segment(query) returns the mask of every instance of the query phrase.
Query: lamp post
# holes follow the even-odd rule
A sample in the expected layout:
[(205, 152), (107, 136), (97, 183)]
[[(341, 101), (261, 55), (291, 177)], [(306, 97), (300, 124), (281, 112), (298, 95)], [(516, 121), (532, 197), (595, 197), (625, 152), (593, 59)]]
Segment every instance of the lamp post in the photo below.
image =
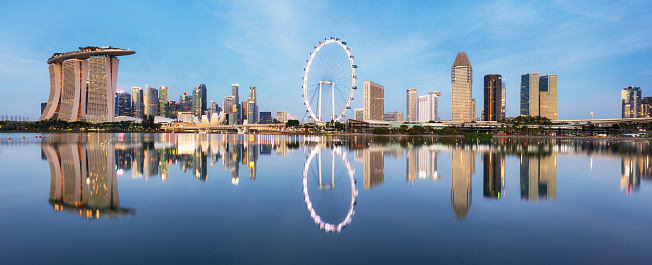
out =
[(593, 120), (593, 114), (595, 113), (591, 112), (590, 113), (592, 117), (591, 119)]

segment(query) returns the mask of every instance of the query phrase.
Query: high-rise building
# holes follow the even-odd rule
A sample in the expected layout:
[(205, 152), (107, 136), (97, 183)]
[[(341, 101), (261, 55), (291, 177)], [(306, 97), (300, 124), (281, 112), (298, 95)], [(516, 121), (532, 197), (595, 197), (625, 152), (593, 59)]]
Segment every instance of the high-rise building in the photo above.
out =
[(472, 120), (475, 121), (476, 121), (476, 99), (474, 98), (473, 97), (471, 101), (472, 103)]
[(502, 84), (502, 79), (501, 75), (497, 74), (484, 75), (484, 97), (483, 120), (486, 121), (498, 121), (504, 118), (502, 115), (502, 98), (503, 100), (502, 91), (503, 93)]
[(45, 110), (45, 109), (47, 106), (47, 102), (43, 102), (42, 104), (41, 102), (41, 113), (40, 111), (41, 115), (42, 115)]
[(242, 119), (243, 121), (247, 121), (248, 107), (248, 101), (243, 101), (239, 106), (241, 107), (242, 115)]
[(359, 108), (354, 110), (354, 119), (360, 121), (362, 121), (364, 118), (364, 110), (363, 108)]
[(641, 108), (641, 91), (640, 87), (628, 86), (622, 90), (621, 96), (622, 98), (622, 118), (640, 118)]
[(278, 111), (280, 112), (276, 112), (276, 120), (281, 123), (286, 123), (289, 119), (289, 113), (284, 111)]
[(417, 119), (417, 93), (416, 88), (410, 88), (406, 90), (407, 97), (406, 108), (406, 121), (410, 121), (409, 122), (418, 120)]
[(452, 121), (465, 122), (473, 121), (475, 115), (472, 104), (472, 68), (466, 53), (464, 51), (457, 54), (451, 70), (452, 94)]
[(132, 116), (136, 118), (142, 118), (144, 114), (144, 105), (143, 92), (142, 88), (138, 87), (132, 87), (132, 110), (133, 114)]
[(379, 121), (383, 120), (384, 108), (384, 86), (378, 84), (370, 81), (363, 81), (364, 95), (364, 103), (363, 107), (364, 111), (364, 120), (374, 120)]
[(207, 97), (206, 93), (207, 93), (206, 85), (204, 84), (200, 84), (199, 86), (194, 88), (193, 93), (193, 112), (195, 116), (200, 117), (204, 114), (207, 109)]
[(159, 89), (159, 116), (167, 117), (167, 111), (169, 98), (168, 95), (168, 87), (166, 86), (161, 86)]
[(223, 109), (224, 113), (227, 114), (235, 114), (236, 117), (237, 115), (237, 105), (234, 96), (227, 96), (224, 98)]
[(149, 87), (147, 84), (144, 90), (144, 114), (147, 115), (158, 116), (159, 106), (158, 90), (155, 88)]
[(396, 111), (392, 112), (384, 113), (384, 121), (392, 121), (403, 122), (403, 113), (401, 112)]
[(131, 94), (121, 91), (123, 90), (118, 90), (116, 94), (116, 111), (115, 115), (118, 116), (132, 116), (133, 111), (132, 110), (132, 103)]
[(75, 51), (61, 54), (57, 53), (48, 60), (50, 79), (50, 92), (47, 104), (39, 120), (40, 121), (52, 118), (72, 122), (79, 120), (85, 120), (92, 123), (109, 122), (115, 121), (115, 100), (118, 66), (119, 61), (116, 56), (130, 55), (136, 52), (106, 46), (102, 48), (88, 47)]
[(183, 93), (180, 97), (179, 101), (180, 109), (181, 112), (192, 112), (193, 110), (193, 97), (192, 95), (188, 95), (188, 93)]
[(271, 124), (273, 123), (273, 119), (271, 115), (271, 112), (259, 112), (260, 116), (260, 120), (259, 123), (262, 124)]
[(539, 111), (539, 73), (531, 73), (527, 74), (523, 74), (521, 77), (521, 90), (520, 97), (521, 95), (520, 106), (520, 115), (525, 116), (540, 116)]
[(557, 75), (544, 75), (539, 78), (539, 116), (545, 117), (551, 120), (557, 120)]
[(640, 117), (647, 118), (648, 118), (652, 117), (652, 97), (644, 97), (641, 101), (641, 109), (640, 113), (641, 113)]
[(256, 87), (252, 86), (251, 86), (249, 90), (249, 98), (247, 102), (247, 120), (248, 124), (256, 124), (259, 122), (258, 117), (258, 109), (256, 95)]
[(501, 102), (501, 117), (504, 118), (506, 117), (506, 81), (505, 79), (501, 79), (503, 80), (501, 86), (502, 89), (501, 94), (502, 97)]
[(239, 96), (239, 84), (235, 83), (233, 84), (232, 85), (232, 95), (230, 95), (234, 97), (234, 105), (236, 108), (237, 109), (233, 112), (230, 112), (236, 114), (236, 122), (238, 122), (242, 120), (242, 109), (240, 105)]
[(440, 92), (434, 91), (423, 96), (419, 96), (417, 102), (417, 121), (427, 122), (430, 121), (437, 121), (438, 119), (437, 106), (438, 102), (438, 98), (441, 94)]

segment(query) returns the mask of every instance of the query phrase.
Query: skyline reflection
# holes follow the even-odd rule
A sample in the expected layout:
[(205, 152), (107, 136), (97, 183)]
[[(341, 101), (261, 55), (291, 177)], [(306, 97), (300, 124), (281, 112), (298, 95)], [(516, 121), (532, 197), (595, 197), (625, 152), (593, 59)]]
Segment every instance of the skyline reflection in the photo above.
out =
[[(559, 155), (582, 156), (621, 156), (620, 188), (629, 194), (640, 189), (642, 179), (652, 179), (652, 163), (650, 159), (648, 143), (634, 142), (585, 141), (549, 139), (538, 140), (526, 139), (500, 139), (487, 142), (473, 142), (456, 139), (430, 139), (410, 138), (388, 139), (369, 137), (332, 137), (264, 135), (162, 134), (54, 134), (41, 142), (42, 156), (50, 166), (50, 202), (56, 211), (75, 212), (86, 218), (115, 217), (135, 214), (134, 210), (120, 208), (118, 189), (118, 177), (130, 174), (133, 179), (159, 177), (164, 181), (171, 177), (171, 169), (176, 163), (182, 172), (204, 183), (210, 179), (209, 168), (221, 163), (225, 171), (230, 173), (232, 184), (239, 185), (241, 168), (251, 181), (255, 181), (266, 168), (260, 168), (259, 160), (277, 156), (287, 156), (296, 150), (308, 153), (314, 148), (343, 148), (338, 153), (345, 157), (346, 152), (352, 152), (362, 171), (362, 180), (364, 189), (371, 191), (387, 182), (389, 178), (403, 178), (396, 175), (387, 175), (387, 160), (405, 160), (405, 180), (413, 185), (419, 180), (440, 180), (438, 156), (450, 152), (451, 158), (451, 203), (455, 219), (465, 220), (470, 212), (473, 199), (472, 190), (476, 159), (482, 164), (482, 197), (498, 200), (504, 197), (507, 178), (512, 178), (514, 185), (518, 184), (522, 201), (546, 202), (557, 200), (557, 159)], [(519, 171), (518, 183), (513, 176), (506, 176), (506, 159), (509, 155), (518, 159), (518, 165), (510, 164)], [(333, 187), (336, 182), (334, 174), (327, 182)], [(321, 183), (321, 178), (318, 186), (329, 186)]]

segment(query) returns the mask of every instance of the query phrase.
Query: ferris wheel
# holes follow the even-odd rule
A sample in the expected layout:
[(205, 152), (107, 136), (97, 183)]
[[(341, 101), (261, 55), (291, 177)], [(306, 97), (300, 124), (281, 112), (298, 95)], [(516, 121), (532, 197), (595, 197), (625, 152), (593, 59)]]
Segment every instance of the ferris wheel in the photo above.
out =
[(313, 121), (340, 121), (342, 117), (346, 117), (346, 112), (350, 107), (351, 101), (354, 99), (353, 94), (356, 88), (355, 83), (356, 78), (355, 71), (357, 67), (354, 63), (354, 56), (350, 54), (351, 49), (346, 47), (346, 42), (341, 41), (341, 39), (332, 37), (321, 42), (316, 46), (307, 61), (307, 65), (304, 70), (303, 83), (303, 90), (304, 104)]

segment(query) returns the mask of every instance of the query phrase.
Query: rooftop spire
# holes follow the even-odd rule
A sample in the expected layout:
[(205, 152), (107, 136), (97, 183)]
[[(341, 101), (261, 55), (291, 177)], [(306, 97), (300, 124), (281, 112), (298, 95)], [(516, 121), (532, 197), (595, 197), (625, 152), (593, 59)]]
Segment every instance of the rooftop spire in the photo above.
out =
[(471, 66), (471, 65), (468, 58), (466, 53), (464, 52), (459, 52), (456, 57), (456, 58), (452, 67), (463, 66)]

